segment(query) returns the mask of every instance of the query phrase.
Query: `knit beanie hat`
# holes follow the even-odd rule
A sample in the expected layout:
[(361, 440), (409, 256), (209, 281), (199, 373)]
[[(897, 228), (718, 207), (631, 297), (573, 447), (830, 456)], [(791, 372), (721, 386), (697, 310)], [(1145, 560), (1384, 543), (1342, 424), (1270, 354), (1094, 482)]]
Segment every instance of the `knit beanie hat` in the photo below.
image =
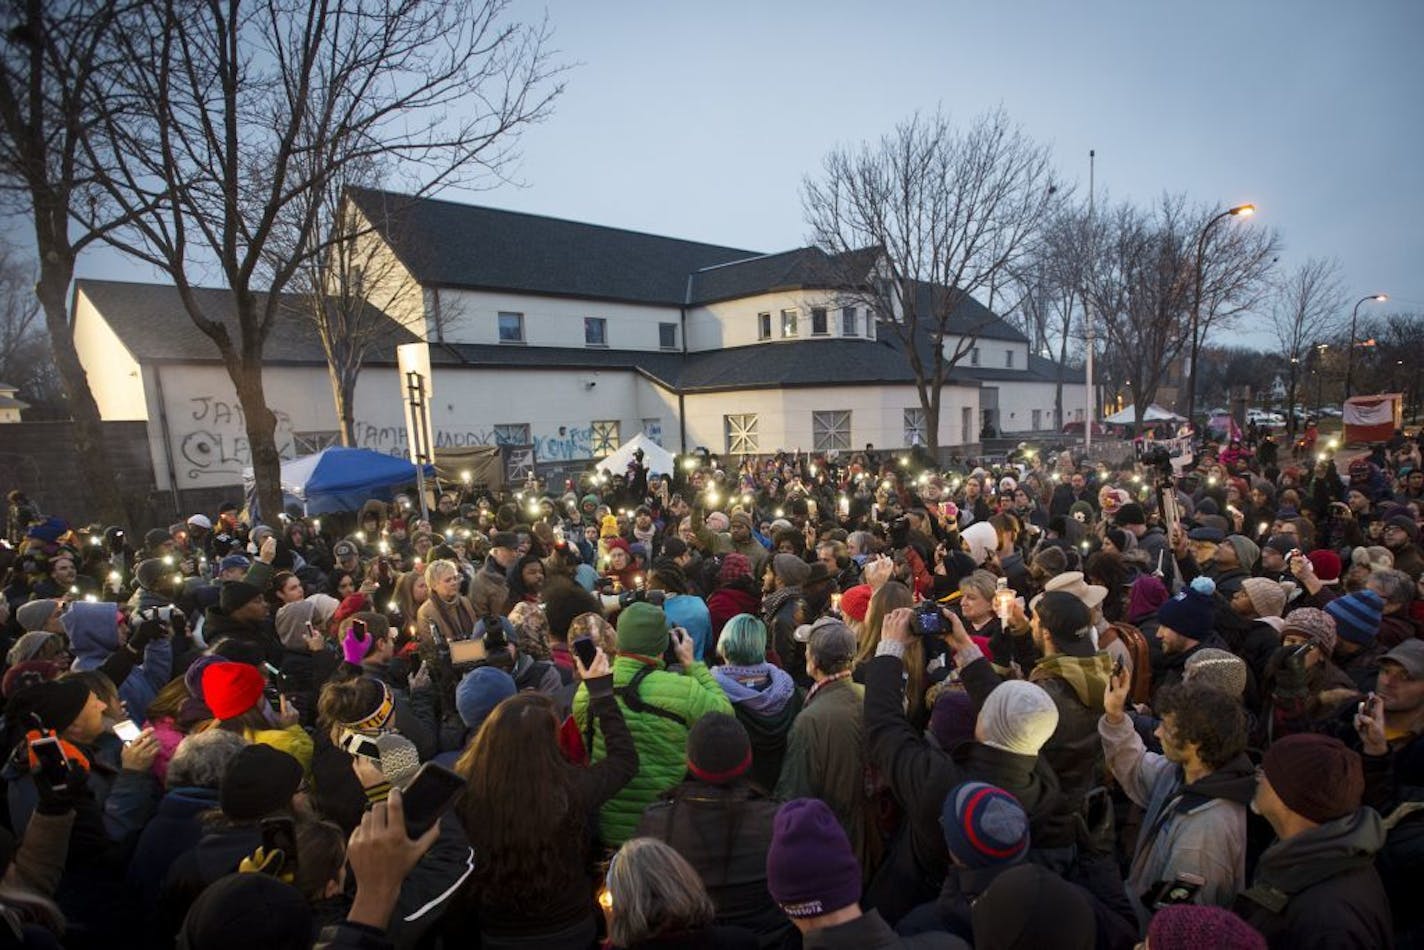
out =
[(313, 924), (311, 907), (299, 889), (270, 875), (261, 873), (234, 873), (221, 878), (203, 890), (191, 907), (183, 922), (177, 944), (180, 950), (243, 950), (255, 946), (275, 950), (285, 950), (310, 944)]
[(1300, 733), (1277, 740), (1266, 752), (1261, 763), (1264, 775), (1279, 798), (1290, 810), (1313, 822), (1323, 823), (1348, 815), (1360, 807), (1364, 790), (1362, 761), (1359, 755), (1335, 738), (1313, 733)]
[(1261, 934), (1235, 914), (1221, 907), (1190, 904), (1168, 905), (1154, 914), (1147, 932), (1147, 943), (1154, 950), (1202, 950), (1209, 947), (1221, 950), (1266, 950), (1267, 942)]
[(940, 822), (949, 854), (959, 865), (971, 869), (1013, 864), (1021, 860), (1028, 851), (1030, 839), (1028, 818), (1021, 804), (1008, 792), (984, 782), (964, 782), (950, 791), (944, 801)]
[(1322, 549), (1309, 552), (1306, 557), (1311, 564), (1316, 577), (1324, 583), (1332, 583), (1337, 582), (1341, 574), (1343, 565), (1338, 554), (1330, 550)]
[(375, 740), (380, 755), (379, 762), (381, 771), (391, 785), (402, 788), (408, 784), (420, 767), (421, 763), (417, 749), (410, 740), (394, 732), (385, 732), (377, 736)]
[(209, 664), (202, 672), (201, 691), (204, 702), (218, 720), (232, 719), (254, 708), (262, 699), (265, 686), (265, 678), (255, 667), (245, 663), (231, 662)]
[(1069, 512), (1069, 516), (1086, 523), (1091, 523), (1095, 517), (1095, 511), (1092, 505), (1088, 501), (1079, 500), (1070, 505)]
[(31, 600), (20, 606), (15, 613), (15, 618), (23, 630), (30, 632), (41, 631), (46, 623), (53, 617), (59, 605), (59, 601), (51, 599)]
[(799, 587), (805, 583), (810, 573), (810, 566), (803, 560), (795, 555), (782, 553), (772, 557), (772, 565), (775, 575), (788, 587)]
[(610, 514), (603, 517), (601, 522), (600, 531), (600, 539), (615, 538), (618, 536), (618, 525), (616, 516)]
[(752, 749), (746, 729), (735, 716), (715, 712), (705, 714), (694, 723), (688, 735), (687, 746), (687, 770), (695, 777), (705, 782), (716, 785), (730, 784), (749, 770), (752, 764)]
[(160, 586), (165, 575), (172, 573), (172, 568), (164, 564), (161, 558), (150, 558), (139, 562), (135, 569), (134, 576), (139, 586), (145, 590), (152, 591)]
[(1267, 578), (1251, 577), (1242, 581), (1242, 588), (1246, 593), (1258, 617), (1280, 617), (1287, 601), (1288, 591), (1281, 583)]
[(1151, 574), (1142, 574), (1132, 583), (1129, 595), (1128, 612), (1128, 622), (1135, 624), (1155, 613), (1169, 598), (1169, 592), (1161, 579)]
[(274, 626), (279, 639), (285, 648), (290, 650), (306, 652), (305, 639), (307, 634), (306, 623), (314, 621), (314, 604), (307, 599), (285, 604), (277, 610), (274, 619)]
[(1356, 645), (1366, 645), (1372, 642), (1378, 634), (1384, 605), (1383, 600), (1375, 591), (1365, 588), (1330, 601), (1324, 609), (1335, 620), (1337, 636)]
[(772, 840), (767, 855), (767, 889), (784, 913), (790, 918), (806, 918), (820, 916), (857, 904), (861, 896), (861, 871), (844, 830), (828, 806), (820, 800), (803, 798), (790, 801), (780, 807), (774, 819)]
[(941, 749), (947, 753), (962, 743), (973, 739), (976, 720), (972, 700), (963, 688), (943, 688), (934, 700), (929, 725), (929, 731)]
[(1047, 946), (1059, 950), (1090, 950), (1095, 946), (1096, 920), (1091, 903), (1083, 891), (1049, 869), (1033, 863), (1023, 863), (999, 874), (974, 904), (972, 910), (972, 923), (975, 946), (1000, 950), (1038, 950)]
[(11, 666), (33, 660), (49, 642), (58, 638), (62, 644), (63, 640), (59, 634), (45, 631), (32, 631), (24, 634), (17, 639), (6, 655), (7, 664)]
[(731, 524), (742, 524), (750, 529), (753, 528), (753, 522), (751, 516), (745, 511), (739, 509), (734, 511), (730, 515), (729, 520)]
[(222, 584), (219, 596), (219, 607), (222, 614), (230, 615), (238, 609), (263, 595), (261, 590), (255, 586), (244, 581), (227, 581)]
[(1248, 572), (1253, 570), (1260, 557), (1260, 550), (1254, 541), (1242, 535), (1236, 534), (1231, 534), (1225, 540), (1234, 550), (1240, 567)]
[(651, 658), (661, 657), (669, 644), (668, 621), (662, 609), (646, 602), (636, 602), (631, 604), (620, 613), (617, 624), (619, 653), (636, 654)]
[(1338, 640), (1336, 620), (1325, 611), (1310, 607), (1300, 607), (1291, 611), (1283, 620), (1282, 636), (1293, 633), (1303, 636), (1313, 643), (1327, 656), (1332, 655)]
[(313, 621), (319, 633), (326, 623), (334, 619), (343, 602), (330, 595), (318, 592), (306, 597), (304, 601), (313, 605)]
[(1399, 514), (1386, 519), (1385, 526), (1395, 526), (1403, 529), (1410, 541), (1416, 543), (1419, 539), (1419, 528), (1413, 517), (1406, 514)]
[(1195, 652), (1185, 661), (1184, 678), (1188, 681), (1213, 687), (1239, 701), (1243, 696), (1248, 682), (1248, 671), (1244, 660), (1227, 651), (1213, 648), (1206, 648)]
[(477, 730), (499, 703), (517, 693), (517, 686), (513, 678), (505, 671), (489, 666), (482, 666), (476, 668), (462, 678), (456, 688), (456, 709), (461, 720), (469, 730)]
[(74, 723), (88, 703), (92, 692), (80, 679), (41, 682), (16, 691), (7, 704), (5, 714), (7, 722), (26, 729), (30, 728), (30, 715), (37, 717), (44, 727), (61, 733)]
[(67, 669), (62, 663), (46, 660), (31, 660), (15, 664), (5, 671), (3, 678), (0, 682), (0, 695), (8, 699), (23, 688), (58, 679)]
[(724, 555), (718, 574), (718, 584), (724, 586), (739, 577), (751, 574), (751, 565), (749, 560), (746, 556), (736, 552), (732, 552)]
[(236, 821), (254, 821), (287, 808), (293, 796), (299, 791), (304, 775), (301, 763), (292, 755), (262, 743), (252, 743), (239, 750), (230, 761), (221, 779), (219, 791), (220, 808), (227, 817)]
[(1201, 575), (1193, 580), (1189, 586), (1165, 602), (1158, 610), (1158, 616), (1161, 623), (1187, 638), (1199, 641), (1206, 638), (1213, 626), (1215, 584), (1210, 578)]
[(841, 614), (848, 619), (858, 622), (864, 621), (873, 592), (871, 587), (867, 584), (859, 584), (849, 588), (842, 593), (840, 603)]
[(1118, 509), (1114, 518), (1115, 522), (1119, 525), (1146, 525), (1145, 513), (1141, 505), (1135, 502), (1129, 502)]
[(984, 744), (1010, 753), (1035, 756), (1057, 728), (1059, 716), (1058, 709), (1047, 692), (1036, 684), (1023, 680), (1008, 680), (995, 687), (983, 704), (979, 715), (977, 735)]
[(214, 654), (202, 654), (195, 658), (184, 673), (184, 682), (189, 695), (200, 700), (203, 700), (202, 683), (203, 672), (210, 666), (220, 663), (232, 662), (225, 657)]

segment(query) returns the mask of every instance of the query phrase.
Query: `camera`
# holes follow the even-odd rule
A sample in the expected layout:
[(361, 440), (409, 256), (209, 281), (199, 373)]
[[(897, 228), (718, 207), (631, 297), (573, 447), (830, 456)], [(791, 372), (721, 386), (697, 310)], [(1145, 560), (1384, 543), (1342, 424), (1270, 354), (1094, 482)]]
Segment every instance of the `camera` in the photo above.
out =
[(666, 596), (663, 590), (649, 590), (642, 587), (623, 591), (618, 597), (618, 603), (619, 609), (624, 609), (633, 603), (644, 602), (660, 608), (664, 607)]
[(923, 601), (915, 609), (915, 620), (917, 632), (923, 636), (937, 636), (942, 635), (944, 628), (944, 619), (940, 611), (939, 605), (933, 601)]

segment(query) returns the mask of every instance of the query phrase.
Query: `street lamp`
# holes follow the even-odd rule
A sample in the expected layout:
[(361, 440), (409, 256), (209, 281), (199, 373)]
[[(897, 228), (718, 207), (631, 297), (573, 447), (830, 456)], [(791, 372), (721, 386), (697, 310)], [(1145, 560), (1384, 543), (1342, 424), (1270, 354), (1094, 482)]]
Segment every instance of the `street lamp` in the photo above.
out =
[(1191, 315), (1191, 348), (1190, 357), (1191, 363), (1188, 393), (1187, 415), (1189, 424), (1195, 426), (1195, 407), (1199, 346), (1199, 322), (1203, 277), (1203, 259), (1206, 240), (1210, 232), (1219, 222), (1228, 217), (1237, 216), (1247, 217), (1255, 213), (1255, 206), (1249, 203), (1230, 208), (1214, 216), (1203, 228), (1198, 238), (1196, 251), (1194, 291)]
[(1356, 326), (1359, 307), (1365, 302), (1371, 301), (1384, 302), (1389, 298), (1383, 292), (1363, 297), (1353, 306), (1350, 330), (1350, 346), (1347, 356), (1347, 364), (1345, 382), (1345, 399), (1349, 399), (1352, 394), (1352, 375), (1354, 355), (1356, 344)]

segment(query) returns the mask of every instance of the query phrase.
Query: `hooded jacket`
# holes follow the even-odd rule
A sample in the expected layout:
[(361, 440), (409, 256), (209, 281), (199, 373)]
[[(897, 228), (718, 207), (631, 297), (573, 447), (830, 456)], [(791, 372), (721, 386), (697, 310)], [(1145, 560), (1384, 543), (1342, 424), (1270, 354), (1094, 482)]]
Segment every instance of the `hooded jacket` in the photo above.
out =
[(1057, 728), (1039, 752), (1056, 773), (1065, 795), (1075, 806), (1092, 787), (1098, 784), (1103, 770), (1103, 751), (1098, 735), (1098, 720), (1103, 711), (1103, 698), (1112, 672), (1113, 660), (1109, 653), (1102, 651), (1085, 658), (1056, 653), (1035, 663), (1029, 679), (1050, 695), (1059, 713)]
[(752, 667), (719, 666), (713, 669), (713, 675), (732, 705), (736, 716), (748, 732), (754, 757), (749, 776), (755, 785), (766, 791), (773, 789), (779, 777), (785, 754), (787, 740), (793, 721), (803, 706), (803, 696), (788, 673), (767, 663)]
[(1259, 859), (1251, 888), (1240, 895), (1233, 910), (1266, 937), (1270, 947), (1297, 950), (1345, 950), (1392, 947), (1391, 911), (1382, 882), (1374, 866), (1375, 856), (1385, 843), (1385, 830), (1378, 813), (1366, 806), (1353, 813), (1269, 846)]
[[(705, 664), (696, 661), (683, 676), (666, 670), (661, 659), (650, 661), (654, 669), (639, 682), (638, 704), (655, 707), (675, 718), (648, 711), (633, 711), (622, 693), (639, 671), (650, 664), (649, 659), (625, 654), (617, 657), (613, 664), (613, 684), (619, 705), (638, 751), (638, 774), (600, 808), (600, 837), (605, 845), (617, 847), (631, 836), (644, 809), (663, 793), (677, 785), (685, 775), (687, 734), (695, 720), (712, 711), (733, 715), (733, 709)], [(581, 684), (574, 698), (573, 716), (581, 734), (590, 735), (588, 686)], [(596, 762), (608, 756), (601, 728), (592, 729), (591, 761)]]
[[(72, 605), (61, 621), (69, 636), (75, 657), (73, 669), (83, 671), (98, 669), (119, 648), (116, 608), (112, 603), (77, 602)], [(146, 718), (148, 705), (171, 677), (173, 653), (171, 638), (161, 637), (153, 640), (145, 647), (143, 663), (135, 667), (116, 687), (133, 722), (143, 722)]]
[(1158, 883), (1184, 873), (1196, 874), (1206, 881), (1197, 898), (1200, 903), (1227, 907), (1246, 883), (1247, 808), (1256, 786), (1254, 768), (1244, 752), (1196, 783), (1185, 784), (1182, 768), (1162, 756), (1148, 751), (1127, 717), (1114, 724), (1103, 716), (1098, 725), (1109, 767), (1129, 798), (1145, 810), (1126, 887), (1144, 925), (1150, 913), (1142, 907), (1141, 896)]

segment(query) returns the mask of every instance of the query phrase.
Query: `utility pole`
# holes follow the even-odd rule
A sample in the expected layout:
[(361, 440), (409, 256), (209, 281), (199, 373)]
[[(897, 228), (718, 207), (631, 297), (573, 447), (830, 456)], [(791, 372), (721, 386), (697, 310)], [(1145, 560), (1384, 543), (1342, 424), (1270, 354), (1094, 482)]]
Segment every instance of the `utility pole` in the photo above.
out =
[[(1085, 373), (1087, 404), (1085, 427), (1085, 455), (1091, 452), (1092, 434), (1096, 409), (1096, 398), (1094, 382), (1094, 348), (1095, 344), (1090, 304), (1085, 285), (1081, 290), (1083, 299), (1086, 346)], [(1090, 183), (1088, 216), (1089, 260), (1091, 265), (1095, 252), (1094, 229), (1095, 171), (1095, 149), (1090, 149)]]

